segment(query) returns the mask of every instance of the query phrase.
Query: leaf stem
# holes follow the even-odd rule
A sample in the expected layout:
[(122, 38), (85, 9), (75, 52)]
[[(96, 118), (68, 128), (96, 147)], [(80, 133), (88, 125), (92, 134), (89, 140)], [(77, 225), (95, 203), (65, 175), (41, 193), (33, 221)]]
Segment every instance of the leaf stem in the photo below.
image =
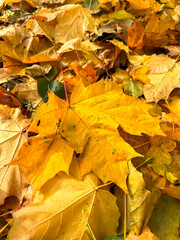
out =
[(60, 65), (59, 65), (63, 79), (65, 92), (66, 100), (69, 105), (69, 103), (67, 91), (65, 80), (63, 71)]
[(23, 128), (21, 132), (27, 131), (25, 130), (31, 125), (29, 124)]
[(125, 192), (124, 195), (124, 239), (126, 239), (126, 235), (127, 225), (127, 196)]
[(140, 167), (149, 161), (153, 159), (154, 158), (150, 157), (148, 158), (143, 162), (136, 167), (136, 169)]
[(1, 229), (0, 230), (0, 234), (4, 231), (9, 224), (11, 224), (11, 223), (14, 219), (13, 218)]
[(87, 219), (86, 218), (84, 213), (84, 209), (82, 209), (82, 214), (83, 216), (86, 221), (87, 226), (91, 236), (93, 239), (94, 240), (96, 240), (96, 238), (91, 228), (90, 224), (89, 224)]

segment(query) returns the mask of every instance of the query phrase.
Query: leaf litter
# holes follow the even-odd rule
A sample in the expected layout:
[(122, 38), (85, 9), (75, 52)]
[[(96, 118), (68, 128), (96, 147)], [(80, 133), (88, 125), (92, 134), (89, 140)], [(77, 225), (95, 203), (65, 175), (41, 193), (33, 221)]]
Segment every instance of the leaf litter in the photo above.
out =
[(177, 0), (170, 1), (142, 0), (113, 1), (105, 0), (80, 1), (76, 0), (41, 1), (37, 0), (1, 0), (0, 33), (1, 78), (0, 85), (0, 155), (1, 227), (0, 235), (2, 239), (38, 239), (88, 239), (99, 240), (116, 239), (159, 240), (179, 239), (180, 214), (180, 151), (180, 129), (179, 110), (180, 100), (179, 47), (180, 41), (179, 34), (180, 6)]

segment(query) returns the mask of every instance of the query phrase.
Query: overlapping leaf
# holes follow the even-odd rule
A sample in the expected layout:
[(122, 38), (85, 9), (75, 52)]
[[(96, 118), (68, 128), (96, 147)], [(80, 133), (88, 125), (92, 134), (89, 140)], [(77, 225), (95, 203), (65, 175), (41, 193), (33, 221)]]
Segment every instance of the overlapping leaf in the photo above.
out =
[[(119, 125), (126, 131), (132, 134), (141, 135), (142, 132), (152, 136), (156, 134), (164, 135), (159, 126), (159, 121), (156, 117), (152, 117), (148, 112), (152, 106), (147, 104), (141, 100), (131, 97), (126, 96), (122, 93), (122, 89), (116, 84), (112, 82), (107, 82), (101, 81), (85, 88), (82, 83), (79, 83), (73, 92), (70, 101), (70, 105), (63, 100), (59, 99), (50, 92), (49, 99), (49, 103), (42, 105), (34, 119), (29, 131), (38, 133), (42, 136), (46, 136), (47, 140), (41, 140), (49, 147), (52, 143), (51, 135), (59, 134), (64, 144), (69, 146), (81, 155), (79, 162), (82, 175), (92, 171), (98, 175), (104, 182), (113, 181), (127, 192), (126, 181), (128, 170), (126, 160), (138, 155), (131, 146), (126, 143), (120, 136), (117, 129)], [(17, 164), (22, 165), (28, 169), (30, 157), (28, 153), (25, 161), (24, 156), (24, 150), (34, 151), (31, 144), (26, 143), (22, 149), (20, 154), (13, 164)], [(36, 151), (36, 158), (34, 158), (34, 163), (31, 161), (30, 173), (33, 177), (32, 169), (33, 165), (42, 160), (42, 155), (45, 155), (46, 150), (43, 150), (43, 153)], [(41, 180), (40, 186), (53, 176), (46, 173), (40, 167), (40, 172), (47, 177)], [(55, 144), (53, 148), (59, 148), (55, 151), (61, 152), (60, 146)], [(33, 178), (33, 183), (40, 181)], [(153, 127), (149, 128), (146, 127), (146, 124)], [(57, 172), (63, 169), (58, 168)], [(34, 143), (37, 142), (31, 139)], [(134, 123), (132, 121), (134, 117)], [(61, 160), (59, 160), (61, 165)]]
[(103, 187), (96, 176), (92, 174), (85, 176), (84, 181), (79, 181), (65, 175), (59, 177), (58, 175), (46, 183), (34, 200), (32, 204), (14, 214), (14, 219), (15, 218), (13, 226), (8, 236), (7, 240), (24, 239), (33, 239), (35, 240), (52, 238), (57, 239), (91, 239), (93, 235), (97, 239), (102, 240), (109, 235), (116, 235), (116, 230), (118, 225), (119, 211), (116, 205), (116, 197), (112, 195), (109, 191), (102, 189)]
[[(0, 201), (1, 205), (4, 204), (4, 200), (9, 196), (16, 196), (21, 202), (22, 194), (22, 189), (23, 185), (20, 171), (19, 166), (6, 166), (6, 164), (10, 163), (13, 159), (17, 157), (18, 152), (22, 145), (27, 139), (25, 132), (23, 132), (23, 128), (24, 128), (30, 123), (30, 119), (25, 118), (22, 114), (20, 108), (11, 108), (6, 105), (0, 105), (0, 119), (1, 123), (0, 130), (0, 158), (1, 162), (0, 167), (0, 190), (1, 194)], [(14, 181), (16, 183), (14, 186)]]
[[(0, 91), (0, 102), (4, 110), (0, 111), (0, 117), (2, 129), (0, 133), (4, 141), (0, 142), (1, 179), (0, 211), (8, 211), (22, 203), (24, 207), (14, 214), (14, 225), (10, 227), (10, 221), (1, 231), (0, 239), (6, 235), (7, 231), (2, 234), (5, 227), (10, 228), (9, 239), (90, 239), (121, 239), (123, 234), (125, 239), (156, 239), (166, 240), (179, 238), (179, 221), (178, 217), (180, 172), (179, 144), (180, 138), (179, 99), (179, 55), (180, 7), (177, 0), (170, 1), (140, 0), (114, 1), (106, 0), (86, 1), (74, 0), (31, 0), (25, 1), (7, 0), (0, 3), (2, 13), (0, 34), (1, 86), (7, 90)], [(48, 86), (64, 85), (66, 102), (49, 91), (49, 101), (38, 107), (47, 96)], [(28, 138), (24, 145), (26, 121), (13, 107), (19, 107), (34, 119), (29, 129)], [(28, 175), (30, 186), (24, 196), (24, 183), (21, 175), (22, 171)], [(118, 230), (119, 209), (121, 212)], [(6, 165), (12, 160), (13, 166)], [(118, 209), (115, 202), (117, 193)], [(32, 199), (32, 204), (25, 205)], [(152, 213), (153, 207), (159, 201)], [(3, 221), (0, 226), (5, 226)]]

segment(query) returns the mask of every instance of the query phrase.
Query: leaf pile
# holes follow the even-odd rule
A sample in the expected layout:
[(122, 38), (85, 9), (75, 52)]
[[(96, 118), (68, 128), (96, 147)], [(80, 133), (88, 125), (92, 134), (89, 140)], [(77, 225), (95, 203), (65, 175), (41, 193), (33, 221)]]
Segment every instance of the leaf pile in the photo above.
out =
[(5, 0), (1, 3), (0, 30), (0, 54), (1, 58), (0, 79), (0, 173), (0, 183), (1, 239), (13, 240), (80, 239), (106, 240), (110, 239), (143, 240), (149, 239), (156, 240), (180, 239), (180, 82), (180, 6), (177, 0), (126, 0), (95, 0), (89, 1), (51, 0)]

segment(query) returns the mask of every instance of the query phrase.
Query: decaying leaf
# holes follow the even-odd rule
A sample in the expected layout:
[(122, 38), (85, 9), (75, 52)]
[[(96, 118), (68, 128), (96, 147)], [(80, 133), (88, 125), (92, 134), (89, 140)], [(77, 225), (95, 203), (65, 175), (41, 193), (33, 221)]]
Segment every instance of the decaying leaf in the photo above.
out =
[(180, 213), (179, 208), (180, 210), (180, 204), (179, 200), (173, 198), (167, 195), (163, 194), (161, 197), (159, 202), (155, 208), (152, 216), (148, 225), (149, 225), (150, 230), (158, 237), (163, 240), (165, 240), (169, 238), (171, 239), (178, 240), (179, 238), (179, 227), (180, 217)]
[(168, 164), (169, 166), (172, 162), (172, 158), (170, 152), (171, 152), (175, 149), (176, 145), (176, 143), (170, 139), (157, 136), (151, 139), (151, 147), (148, 152), (147, 155), (147, 157), (151, 157), (153, 159), (151, 165), (153, 167), (154, 171), (158, 173), (159, 175), (164, 176), (171, 182), (175, 182), (177, 178), (174, 176), (172, 172), (168, 171)]

